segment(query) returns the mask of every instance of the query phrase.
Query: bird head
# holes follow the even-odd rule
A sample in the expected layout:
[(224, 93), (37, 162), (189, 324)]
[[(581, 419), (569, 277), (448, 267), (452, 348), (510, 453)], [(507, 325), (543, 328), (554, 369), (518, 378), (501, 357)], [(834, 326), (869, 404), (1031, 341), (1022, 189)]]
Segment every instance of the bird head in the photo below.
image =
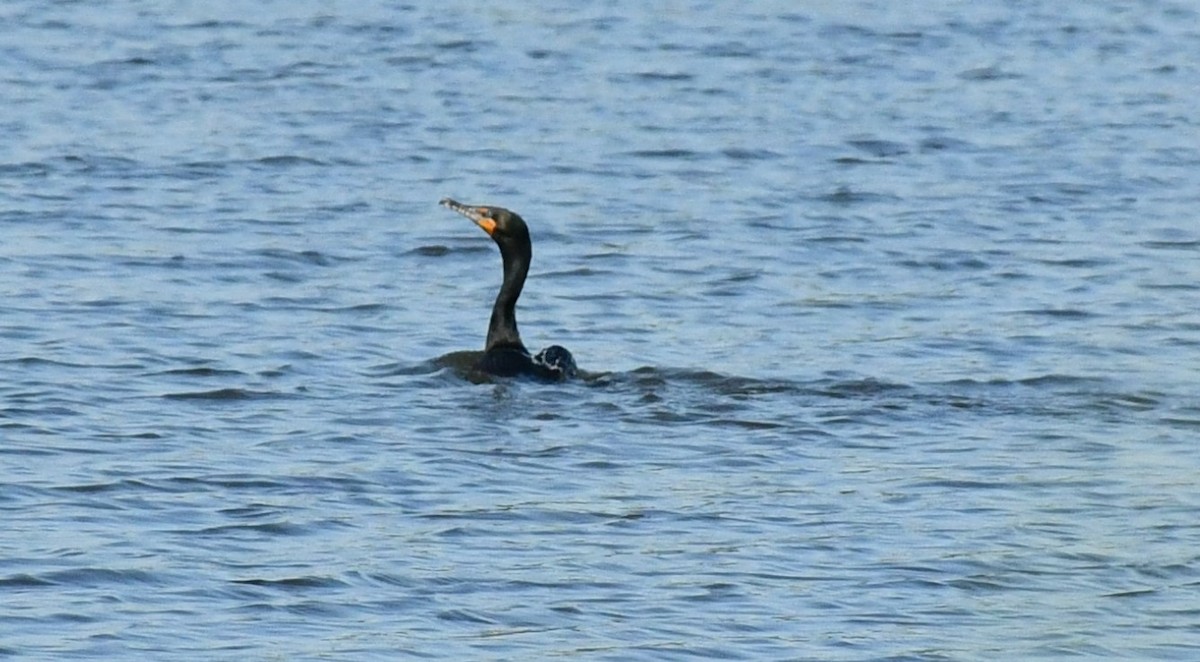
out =
[(521, 241), (528, 242), (528, 229), (522, 218), (514, 212), (500, 207), (466, 205), (445, 197), (440, 204), (465, 216), (473, 221), (498, 243), (503, 246), (510, 241)]

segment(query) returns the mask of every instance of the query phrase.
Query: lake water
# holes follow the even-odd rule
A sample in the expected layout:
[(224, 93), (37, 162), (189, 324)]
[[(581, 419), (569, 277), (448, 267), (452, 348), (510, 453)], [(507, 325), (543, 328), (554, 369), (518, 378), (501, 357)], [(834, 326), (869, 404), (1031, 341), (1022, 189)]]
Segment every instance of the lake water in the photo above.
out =
[[(503, 8), (463, 2), (9, 2), (1, 6), (0, 303), (0, 657), (13, 659), (466, 660), (798, 660), (1197, 659), (1200, 655), (1200, 379), (1200, 13), (1191, 2), (705, 3), (541, 2)], [(479, 350), (501, 270), (495, 245), (470, 222), (436, 205), (443, 196), (517, 209), (531, 225), (536, 258), (518, 313), (529, 346), (567, 345), (587, 374), (567, 384), (464, 379), (459, 352)]]

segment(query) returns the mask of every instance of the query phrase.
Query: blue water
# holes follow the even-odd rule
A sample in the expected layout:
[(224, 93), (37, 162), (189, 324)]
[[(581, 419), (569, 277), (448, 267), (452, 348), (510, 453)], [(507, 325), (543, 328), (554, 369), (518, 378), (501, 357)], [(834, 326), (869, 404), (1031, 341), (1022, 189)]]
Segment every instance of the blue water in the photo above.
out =
[[(873, 660), (1200, 659), (1200, 461), (1194, 447), (1200, 431), (1200, 122), (1196, 109), (1200, 12), (1185, 2), (707, 3), (430, 3), (10, 2), (0, 7), (0, 225), (0, 657), (15, 659)], [(468, 221), (436, 205), (443, 196), (517, 209), (531, 225), (536, 258), (518, 311), (526, 344), (569, 346), (586, 376), (564, 385), (465, 379), (460, 353), (480, 349), (501, 268), (494, 244)]]

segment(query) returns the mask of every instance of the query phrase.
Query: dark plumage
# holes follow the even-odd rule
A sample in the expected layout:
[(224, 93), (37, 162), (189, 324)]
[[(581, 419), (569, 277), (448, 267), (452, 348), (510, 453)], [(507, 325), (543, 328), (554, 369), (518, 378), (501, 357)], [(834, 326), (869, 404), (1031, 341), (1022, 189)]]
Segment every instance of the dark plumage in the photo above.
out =
[(559, 380), (574, 376), (577, 371), (571, 352), (560, 346), (553, 345), (532, 356), (525, 347), (519, 335), (514, 308), (525, 284), (532, 257), (531, 241), (527, 225), (517, 213), (500, 207), (464, 205), (446, 197), (439, 203), (475, 221), (499, 246), (503, 264), (503, 280), (492, 310), (483, 356), (474, 367), (477, 371), (499, 376), (513, 376), (526, 375), (548, 380)]

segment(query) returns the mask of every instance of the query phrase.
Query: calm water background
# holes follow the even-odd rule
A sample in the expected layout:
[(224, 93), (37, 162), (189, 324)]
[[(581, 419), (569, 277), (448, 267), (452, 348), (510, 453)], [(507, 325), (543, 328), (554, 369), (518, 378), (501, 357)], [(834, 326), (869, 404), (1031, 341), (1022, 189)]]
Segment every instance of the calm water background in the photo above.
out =
[[(927, 660), (1200, 658), (1200, 395), (1200, 109), (1200, 13), (1185, 2), (532, 3), (502, 9), (461, 2), (9, 2), (0, 5), (0, 224), (0, 371), (0, 656), (25, 659), (264, 659)], [(469, 383), (440, 357), (480, 347), (501, 268), (494, 246), (475, 226), (435, 204), (445, 196), (518, 209), (533, 226), (536, 260), (519, 315), (529, 345), (566, 344), (591, 376), (572, 384)]]

